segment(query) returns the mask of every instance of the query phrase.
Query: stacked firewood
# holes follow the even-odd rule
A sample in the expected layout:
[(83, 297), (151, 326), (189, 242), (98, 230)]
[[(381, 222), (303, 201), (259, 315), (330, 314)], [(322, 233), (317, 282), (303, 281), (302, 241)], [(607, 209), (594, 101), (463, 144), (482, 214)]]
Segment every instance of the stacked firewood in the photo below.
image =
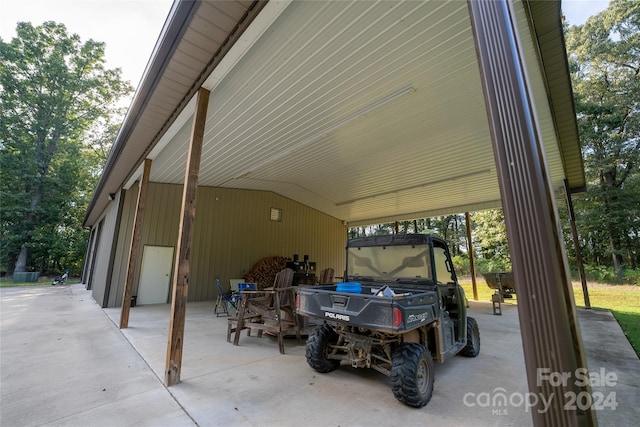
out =
[(257, 283), (257, 288), (261, 290), (267, 287), (273, 286), (276, 274), (280, 271), (286, 268), (286, 264), (288, 260), (286, 257), (274, 256), (276, 257), (266, 257), (257, 262), (243, 277), (246, 283)]

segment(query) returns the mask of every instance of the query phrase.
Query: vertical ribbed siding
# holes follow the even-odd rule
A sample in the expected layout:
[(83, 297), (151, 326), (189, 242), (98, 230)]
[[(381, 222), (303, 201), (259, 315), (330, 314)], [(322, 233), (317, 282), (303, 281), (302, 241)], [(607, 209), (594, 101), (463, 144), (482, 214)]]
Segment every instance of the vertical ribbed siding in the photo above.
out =
[(531, 410), (535, 425), (554, 426), (592, 425), (596, 423), (592, 410), (564, 410), (563, 405), (568, 393), (589, 392), (589, 386), (579, 386), (573, 378), (565, 384), (556, 385), (540, 379), (538, 369), (548, 369), (550, 373), (573, 375), (577, 369), (586, 367), (576, 316), (556, 208), (536, 115), (532, 107), (532, 98), (512, 7), (510, 0), (468, 0), (469, 7), (475, 38), (501, 193), (519, 299), (518, 309), (529, 388), (530, 392), (551, 402), (547, 411), (537, 407)]
[[(215, 295), (213, 281), (218, 277), (226, 288), (231, 278), (240, 278), (258, 261), (264, 257), (277, 256), (309, 255), (309, 259), (316, 262), (318, 270), (331, 266), (341, 272), (344, 268), (344, 248), (346, 241), (346, 227), (338, 220), (286, 198), (270, 192), (228, 189), (200, 186), (198, 195), (189, 292), (189, 301), (213, 299)], [(282, 222), (270, 221), (270, 207), (282, 208)]]
[[(334, 268), (339, 276), (344, 269), (344, 250), (347, 234), (345, 226), (337, 219), (274, 193), (262, 191), (227, 189), (210, 187), (199, 187), (197, 198), (194, 239), (192, 245), (189, 291), (189, 301), (211, 300), (215, 298), (214, 279), (218, 277), (227, 288), (231, 278), (240, 278), (258, 261), (264, 257), (277, 256), (309, 255), (309, 259), (316, 262), (318, 270), (329, 267)], [(142, 239), (143, 245), (171, 246), (175, 248), (177, 243), (182, 185), (150, 183)], [(126, 194), (120, 229), (118, 233), (118, 244), (111, 283), (109, 306), (121, 305), (135, 206), (137, 187), (132, 187)], [(282, 222), (269, 221), (270, 207), (282, 208)], [(140, 272), (140, 264), (136, 267), (135, 296)]]
[(123, 198), (123, 205), (119, 228), (117, 231), (117, 245), (114, 260), (113, 272), (109, 282), (110, 290), (108, 303), (108, 307), (121, 306), (128, 263), (129, 250), (135, 217), (138, 189), (138, 185), (136, 184), (129, 189), (125, 191), (121, 197)]
[(108, 282), (107, 278), (112, 251), (112, 247), (116, 244), (115, 232), (118, 210), (118, 203), (120, 203), (120, 196), (110, 203), (104, 211), (104, 215), (100, 220), (96, 226), (99, 230), (94, 255), (96, 258), (94, 264), (94, 270), (91, 275), (91, 282), (92, 296), (100, 306), (106, 306), (105, 293)]
[(150, 183), (148, 193), (145, 210), (145, 217), (142, 234), (142, 246), (138, 255), (138, 262), (136, 266), (135, 277), (135, 282), (133, 295), (137, 294), (142, 263), (142, 255), (145, 245), (173, 247), (175, 249), (177, 245), (180, 212), (181, 212), (180, 206), (183, 187), (179, 185)]

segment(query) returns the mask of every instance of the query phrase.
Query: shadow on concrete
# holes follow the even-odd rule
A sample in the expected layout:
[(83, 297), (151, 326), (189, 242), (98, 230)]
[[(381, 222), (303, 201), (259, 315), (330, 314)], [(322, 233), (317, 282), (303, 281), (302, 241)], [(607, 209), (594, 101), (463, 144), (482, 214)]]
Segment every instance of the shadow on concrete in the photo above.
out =
[[(181, 383), (168, 389), (163, 384), (170, 305), (139, 306), (132, 308), (128, 329), (118, 330), (120, 308), (101, 309), (81, 285), (59, 287), (4, 288), (0, 290), (1, 314), (1, 425), (103, 425), (300, 426), (471, 425), (475, 426), (532, 425), (530, 409), (516, 398), (528, 393), (516, 305), (504, 304), (502, 316), (494, 316), (490, 302), (471, 302), (470, 313), (479, 323), (482, 341), (481, 354), (476, 358), (456, 357), (444, 364), (436, 366), (435, 390), (431, 402), (422, 409), (410, 408), (395, 400), (390, 390), (388, 378), (372, 370), (355, 369), (343, 364), (338, 370), (328, 374), (318, 374), (306, 365), (304, 343), (299, 345), (294, 338), (285, 341), (285, 355), (279, 354), (275, 337), (248, 337), (243, 333), (238, 347), (226, 342), (227, 318), (214, 316), (212, 302), (188, 303), (184, 341)], [(590, 371), (609, 376), (608, 384), (595, 384), (593, 392), (615, 397), (616, 407), (607, 406), (597, 412), (600, 425), (632, 425), (638, 417), (640, 373), (640, 362), (609, 311), (578, 309)], [(499, 406), (485, 400), (500, 393), (514, 398), (506, 405)]]

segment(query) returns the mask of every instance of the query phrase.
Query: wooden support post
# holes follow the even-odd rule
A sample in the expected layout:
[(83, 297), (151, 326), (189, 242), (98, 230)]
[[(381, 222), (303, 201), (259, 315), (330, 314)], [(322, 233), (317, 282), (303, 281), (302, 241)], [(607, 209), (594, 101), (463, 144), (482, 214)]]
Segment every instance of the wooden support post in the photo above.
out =
[(565, 194), (569, 215), (575, 254), (576, 256), (576, 263), (578, 267), (582, 286), (585, 307), (589, 309), (591, 308), (588, 288), (581, 250), (575, 219), (575, 214), (568, 182), (565, 178), (564, 182), (565, 188)]
[(150, 172), (151, 168), (152, 160), (145, 159), (142, 179), (139, 185), (136, 211), (130, 246), (128, 266), (125, 282), (122, 305), (120, 323), (120, 328), (123, 329), (128, 327), (129, 316), (131, 304), (132, 291), (133, 287), (135, 272), (137, 265), (144, 218), (144, 212), (148, 190)]
[(472, 239), (471, 230), (471, 224), (469, 212), (465, 212), (465, 218), (467, 235), (468, 243), (468, 251), (470, 262), (471, 277), (472, 281), (473, 297), (475, 301), (478, 301), (478, 295), (476, 277), (475, 263), (474, 256)]
[(165, 386), (171, 386), (180, 382), (182, 355), (190, 266), (191, 247), (196, 207), (196, 196), (200, 163), (207, 110), (210, 92), (201, 87), (197, 95), (197, 105), (194, 117), (183, 187), (183, 194), (176, 255), (175, 269), (172, 284), (172, 300), (165, 370)]
[[(529, 392), (550, 404), (544, 408), (535, 404), (530, 411), (535, 426), (597, 426), (596, 414), (591, 407), (566, 408), (563, 397), (591, 395), (590, 385), (573, 379), (576, 371), (587, 367), (571, 286), (566, 255), (562, 249), (563, 245), (554, 192), (550, 178), (526, 66), (524, 50), (520, 39), (519, 22), (516, 16), (515, 3), (510, 0), (468, 0), (468, 4), (484, 95), (504, 213), (518, 298), (518, 312)], [(572, 379), (566, 382), (554, 382), (541, 375), (541, 370)], [(555, 7), (554, 13), (560, 14), (559, 4), (550, 2), (529, 2), (536, 7)], [(527, 28), (522, 34), (531, 34), (536, 28)]]

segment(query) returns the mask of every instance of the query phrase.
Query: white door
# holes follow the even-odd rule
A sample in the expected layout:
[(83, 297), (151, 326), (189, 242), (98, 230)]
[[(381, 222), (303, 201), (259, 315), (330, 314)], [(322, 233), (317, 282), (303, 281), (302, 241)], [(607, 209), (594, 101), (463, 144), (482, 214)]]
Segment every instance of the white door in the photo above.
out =
[(137, 304), (163, 304), (168, 302), (169, 288), (173, 261), (174, 247), (152, 246), (144, 246), (142, 261), (141, 271), (137, 297)]

